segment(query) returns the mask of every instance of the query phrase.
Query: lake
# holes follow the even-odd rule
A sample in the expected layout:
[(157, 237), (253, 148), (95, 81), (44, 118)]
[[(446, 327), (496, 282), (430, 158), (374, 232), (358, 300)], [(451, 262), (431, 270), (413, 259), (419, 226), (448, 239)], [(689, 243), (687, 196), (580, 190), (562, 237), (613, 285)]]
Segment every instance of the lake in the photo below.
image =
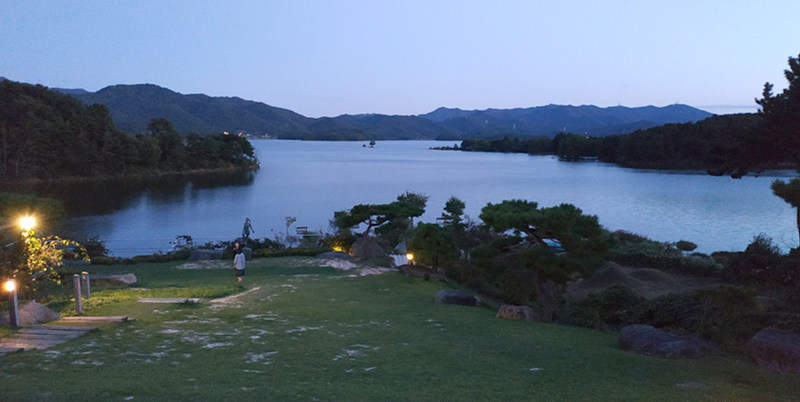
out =
[(256, 172), (211, 175), (200, 178), (172, 177), (154, 181), (70, 186), (69, 218), (63, 224), (66, 234), (75, 238), (99, 236), (113, 255), (122, 257), (170, 251), (177, 235), (190, 235), (196, 243), (229, 241), (241, 235), (244, 220), (250, 217), (257, 238), (284, 236), (286, 216), (297, 217), (289, 232), (294, 235), (297, 226), (307, 226), (309, 230), (328, 232), (334, 211), (346, 210), (359, 203), (388, 203), (407, 190), (430, 196), (422, 221), (435, 222), (448, 198), (455, 195), (466, 203), (466, 214), (477, 221), (482, 206), (511, 199), (526, 199), (548, 207), (568, 202), (599, 218), (601, 225), (611, 230), (623, 229), (661, 241), (689, 240), (697, 244), (700, 252), (743, 250), (758, 233), (765, 233), (786, 251), (798, 243), (794, 209), (770, 192), (770, 185), (777, 175), (735, 179), (688, 172), (667, 172), (623, 168), (598, 162), (562, 162), (551, 156), (429, 150), (433, 146), (453, 145), (449, 142), (421, 141), (380, 141), (373, 149), (360, 142), (316, 142), (273, 140), (252, 141), (262, 168)]

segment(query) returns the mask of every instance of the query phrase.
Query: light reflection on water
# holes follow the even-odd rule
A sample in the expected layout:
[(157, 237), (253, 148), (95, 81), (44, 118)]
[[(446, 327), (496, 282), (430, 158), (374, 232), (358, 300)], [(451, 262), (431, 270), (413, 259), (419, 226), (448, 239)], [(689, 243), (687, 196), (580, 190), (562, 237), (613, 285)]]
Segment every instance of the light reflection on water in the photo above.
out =
[(252, 219), (256, 238), (273, 237), (285, 231), (285, 216), (298, 217), (295, 226), (308, 226), (309, 230), (327, 231), (334, 211), (347, 209), (359, 203), (387, 203), (408, 190), (430, 196), (423, 221), (435, 222), (450, 195), (466, 201), (466, 213), (475, 220), (486, 203), (518, 198), (538, 202), (542, 207), (572, 202), (586, 213), (597, 215), (602, 225), (611, 230), (623, 229), (663, 241), (689, 240), (698, 244), (701, 252), (744, 249), (756, 234), (766, 233), (785, 249), (798, 243), (793, 210), (768, 189), (775, 177), (746, 177), (740, 180), (697, 174), (681, 174), (621, 168), (597, 162), (566, 163), (549, 156), (441, 151), (428, 150), (430, 146), (453, 145), (448, 142), (378, 142), (374, 149), (356, 142), (253, 141), (263, 168), (255, 173), (214, 175), (203, 178), (176, 177), (150, 182), (100, 184), (74, 190), (70, 217), (64, 224), (74, 237), (98, 235), (116, 257), (171, 250), (170, 242), (178, 235), (191, 235), (196, 242), (231, 240), (240, 234), (245, 217)]

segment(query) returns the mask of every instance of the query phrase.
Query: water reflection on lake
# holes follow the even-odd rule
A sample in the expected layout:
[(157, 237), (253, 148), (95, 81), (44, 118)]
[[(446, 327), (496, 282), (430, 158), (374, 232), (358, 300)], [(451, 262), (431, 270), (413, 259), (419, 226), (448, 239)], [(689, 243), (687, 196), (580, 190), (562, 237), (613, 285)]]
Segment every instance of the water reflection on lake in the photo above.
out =
[[(70, 217), (64, 223), (70, 235), (77, 237), (99, 236), (116, 257), (167, 251), (177, 235), (190, 235), (199, 243), (232, 239), (239, 235), (246, 216), (252, 220), (256, 238), (280, 236), (285, 232), (285, 216), (298, 217), (295, 225), (326, 232), (334, 211), (348, 209), (357, 203), (388, 203), (407, 190), (430, 196), (424, 221), (435, 222), (450, 195), (458, 197), (467, 203), (466, 213), (476, 220), (485, 203), (517, 198), (535, 201), (545, 207), (569, 202), (598, 217), (601, 224), (611, 230), (624, 229), (662, 241), (688, 240), (699, 244), (699, 251), (741, 250), (758, 234), (764, 232), (786, 249), (798, 243), (793, 210), (768, 189), (774, 177), (746, 177), (738, 181), (725, 177), (627, 169), (596, 162), (566, 163), (549, 156), (441, 151), (428, 150), (430, 146), (452, 145), (429, 141), (409, 142), (379, 142), (373, 149), (354, 142), (253, 141), (263, 168), (257, 172), (219, 174), (203, 177), (172, 177), (149, 181), (70, 185), (68, 201)], [(53, 187), (47, 191), (64, 191)]]

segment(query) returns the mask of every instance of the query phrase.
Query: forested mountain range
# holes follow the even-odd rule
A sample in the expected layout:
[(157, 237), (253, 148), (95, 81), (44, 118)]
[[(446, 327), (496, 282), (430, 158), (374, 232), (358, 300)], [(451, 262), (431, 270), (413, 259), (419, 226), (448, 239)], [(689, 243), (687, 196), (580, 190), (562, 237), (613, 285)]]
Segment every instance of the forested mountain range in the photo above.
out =
[(395, 116), (375, 114), (343, 115), (335, 117), (309, 118), (289, 110), (235, 97), (212, 97), (200, 94), (185, 95), (151, 84), (136, 85), (113, 85), (94, 92), (75, 89), (56, 89), (79, 99), (87, 105), (97, 103), (106, 105), (118, 129), (133, 133), (142, 133), (153, 118), (167, 118), (180, 133), (209, 134), (223, 132), (246, 132), (258, 137), (267, 134), (272, 137), (288, 139), (337, 140), (381, 140), (495, 138), (506, 136), (526, 137), (553, 136), (561, 132), (568, 132), (601, 136), (626, 133), (667, 123), (683, 123), (701, 120), (713, 114), (686, 105), (652, 106), (633, 108), (623, 107), (569, 106), (555, 105), (518, 109), (465, 110), (441, 108), (427, 114), (415, 116)]

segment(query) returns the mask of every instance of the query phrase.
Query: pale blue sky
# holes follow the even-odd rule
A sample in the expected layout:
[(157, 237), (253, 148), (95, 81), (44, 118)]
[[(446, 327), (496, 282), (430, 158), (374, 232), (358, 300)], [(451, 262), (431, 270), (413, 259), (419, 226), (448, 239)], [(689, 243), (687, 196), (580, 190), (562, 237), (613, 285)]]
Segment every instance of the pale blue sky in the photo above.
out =
[(214, 96), (235, 96), (289, 109), (310, 117), (331, 116), (348, 113), (423, 114), (442, 106), (469, 109), (530, 107), (549, 104), (646, 106), (684, 103), (717, 113), (754, 111), (764, 83), (769, 80), (780, 90), (787, 84), (782, 74), (789, 58), (800, 54), (800, 1), (643, 1), (250, 1), (124, 1), (0, 0), (0, 76), (23, 82), (96, 91), (108, 85), (152, 83), (186, 94), (203, 93)]

